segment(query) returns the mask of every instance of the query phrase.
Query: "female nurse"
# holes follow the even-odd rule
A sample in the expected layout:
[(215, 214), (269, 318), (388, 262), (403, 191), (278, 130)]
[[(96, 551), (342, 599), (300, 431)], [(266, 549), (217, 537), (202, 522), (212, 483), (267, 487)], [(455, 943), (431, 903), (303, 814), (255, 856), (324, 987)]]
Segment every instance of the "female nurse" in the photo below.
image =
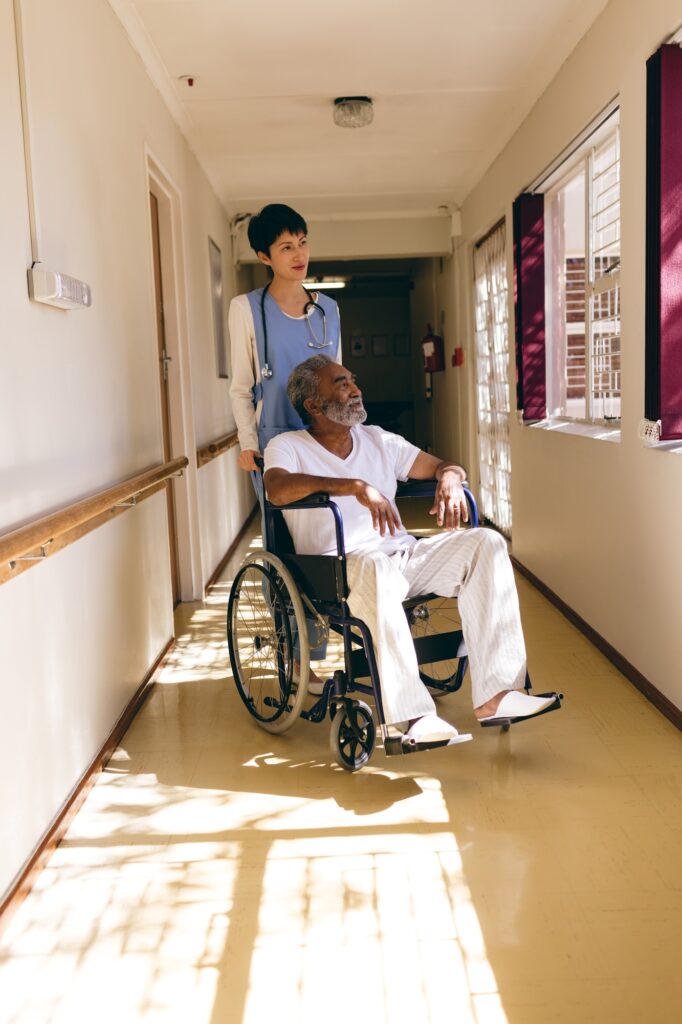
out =
[(289, 402), (286, 391), (287, 380), (293, 368), (319, 350), (338, 362), (340, 358), (340, 323), (337, 302), (322, 293), (308, 292), (303, 285), (310, 257), (306, 223), (302, 216), (285, 204), (269, 204), (249, 221), (248, 239), (259, 260), (272, 271), (272, 278), (266, 286), (234, 298), (230, 305), (228, 318), (232, 363), (232, 380), (230, 391), (240, 446), (239, 464), (242, 469), (256, 473), (255, 458), (262, 454), (270, 438), (283, 431), (303, 429), (304, 424)]
[[(310, 257), (306, 223), (302, 216), (286, 205), (270, 204), (249, 220), (248, 239), (260, 262), (271, 269), (272, 278), (265, 287), (235, 297), (229, 306), (228, 323), (231, 346), (232, 380), (230, 391), (240, 447), (239, 466), (250, 472), (261, 506), (263, 502), (262, 477), (255, 462), (273, 436), (288, 430), (304, 429), (304, 424), (289, 401), (286, 389), (289, 373), (318, 350), (340, 362), (340, 320), (337, 302), (323, 294), (307, 291), (303, 285)], [(322, 693), (324, 683), (310, 668), (308, 690), (315, 694)], [(309, 652), (314, 660), (325, 658), (326, 645), (322, 644)], [(312, 641), (314, 630), (311, 622), (309, 633)]]

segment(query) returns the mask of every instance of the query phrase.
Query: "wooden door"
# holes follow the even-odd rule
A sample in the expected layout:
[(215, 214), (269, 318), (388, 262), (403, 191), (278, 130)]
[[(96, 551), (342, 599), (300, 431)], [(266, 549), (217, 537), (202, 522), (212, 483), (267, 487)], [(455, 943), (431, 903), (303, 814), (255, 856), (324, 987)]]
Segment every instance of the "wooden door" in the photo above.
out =
[[(167, 351), (163, 303), (163, 294), (161, 270), (161, 259), (158, 200), (154, 193), (150, 191), (150, 205), (153, 251), (156, 316), (163, 440), (163, 457), (166, 462), (171, 459), (171, 429), (169, 383), (169, 376), (172, 360)], [(168, 480), (166, 489), (168, 513), (169, 545), (173, 601), (174, 606), (180, 601), (175, 508), (172, 480)]]

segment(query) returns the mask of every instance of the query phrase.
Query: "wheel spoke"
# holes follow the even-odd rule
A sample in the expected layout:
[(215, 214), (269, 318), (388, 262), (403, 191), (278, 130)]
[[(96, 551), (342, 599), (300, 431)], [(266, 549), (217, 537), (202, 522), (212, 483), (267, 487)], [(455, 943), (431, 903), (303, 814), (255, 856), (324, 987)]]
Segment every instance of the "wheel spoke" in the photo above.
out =
[(290, 699), (299, 692), (293, 681), (293, 650), (290, 620), (296, 621), (302, 616), (292, 599), (285, 579), (269, 562), (268, 557), (264, 555), (264, 563), (249, 561), (240, 569), (234, 583), (228, 607), (228, 643), (234, 679), (239, 693), (250, 712), (263, 723), (273, 723), (279, 718), (300, 707), (301, 699)]

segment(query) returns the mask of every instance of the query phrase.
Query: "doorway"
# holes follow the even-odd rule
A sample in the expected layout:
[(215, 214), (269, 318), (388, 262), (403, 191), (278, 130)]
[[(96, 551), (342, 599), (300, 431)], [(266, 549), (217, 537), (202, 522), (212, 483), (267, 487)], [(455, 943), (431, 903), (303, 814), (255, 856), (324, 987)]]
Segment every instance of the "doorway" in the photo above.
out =
[[(149, 193), (154, 276), (155, 308), (162, 428), (164, 462), (170, 461), (172, 454), (172, 443), (170, 385), (170, 378), (172, 359), (168, 351), (164, 312), (164, 303), (159, 218), (159, 199), (151, 189)], [(169, 551), (173, 607), (179, 603), (180, 597), (175, 499), (173, 483), (170, 479), (166, 487)]]

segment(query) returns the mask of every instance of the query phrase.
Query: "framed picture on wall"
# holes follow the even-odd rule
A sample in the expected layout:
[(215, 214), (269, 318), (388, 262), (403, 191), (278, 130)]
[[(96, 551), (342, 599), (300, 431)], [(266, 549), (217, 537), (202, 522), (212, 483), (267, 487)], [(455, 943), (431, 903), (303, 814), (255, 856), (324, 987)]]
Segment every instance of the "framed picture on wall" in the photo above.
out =
[(384, 357), (389, 355), (388, 346), (388, 340), (386, 335), (372, 335), (372, 354), (376, 357)]
[(366, 357), (367, 351), (366, 340), (364, 336), (354, 335), (351, 338), (351, 351), (350, 353), (352, 357)]
[(221, 252), (217, 245), (209, 237), (209, 255), (211, 298), (213, 314), (214, 342), (215, 346), (217, 375), (221, 378), (229, 378), (228, 356), (224, 320), (222, 265)]
[(410, 343), (409, 334), (394, 334), (394, 355), (402, 357), (410, 355)]

